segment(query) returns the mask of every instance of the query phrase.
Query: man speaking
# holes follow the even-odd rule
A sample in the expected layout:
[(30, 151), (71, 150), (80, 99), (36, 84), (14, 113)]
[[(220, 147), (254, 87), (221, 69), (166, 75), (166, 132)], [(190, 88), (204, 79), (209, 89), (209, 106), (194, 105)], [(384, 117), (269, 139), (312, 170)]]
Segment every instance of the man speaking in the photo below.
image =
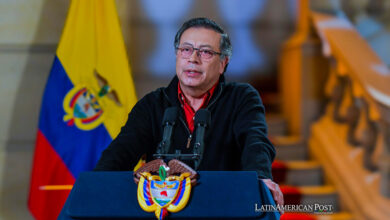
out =
[(185, 155), (198, 154), (195, 160), (182, 159), (187, 165), (197, 170), (221, 171), (226, 170), (250, 170), (257, 171), (259, 179), (262, 179), (271, 191), (277, 204), (283, 204), (283, 196), (277, 184), (271, 181), (271, 164), (275, 156), (275, 149), (268, 139), (264, 107), (257, 91), (250, 84), (238, 83), (225, 83), (224, 74), (232, 53), (232, 48), (229, 37), (221, 27), (212, 20), (205, 18), (194, 18), (184, 23), (175, 36), (174, 43), (176, 54), (176, 75), (167, 87), (157, 89), (143, 97), (133, 108), (128, 117), (128, 121), (122, 128), (120, 133), (103, 153), (95, 169), (97, 171), (128, 171), (133, 169), (142, 155), (146, 155), (146, 161), (152, 161), (159, 155), (179, 153)]

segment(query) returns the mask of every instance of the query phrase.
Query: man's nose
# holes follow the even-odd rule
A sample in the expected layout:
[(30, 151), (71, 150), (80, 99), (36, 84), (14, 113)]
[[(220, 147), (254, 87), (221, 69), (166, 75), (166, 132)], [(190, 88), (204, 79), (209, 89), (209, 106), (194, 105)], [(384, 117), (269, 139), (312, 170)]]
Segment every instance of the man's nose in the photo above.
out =
[(200, 57), (199, 51), (194, 49), (194, 50), (190, 57), (189, 58), (189, 62), (200, 63), (201, 60)]

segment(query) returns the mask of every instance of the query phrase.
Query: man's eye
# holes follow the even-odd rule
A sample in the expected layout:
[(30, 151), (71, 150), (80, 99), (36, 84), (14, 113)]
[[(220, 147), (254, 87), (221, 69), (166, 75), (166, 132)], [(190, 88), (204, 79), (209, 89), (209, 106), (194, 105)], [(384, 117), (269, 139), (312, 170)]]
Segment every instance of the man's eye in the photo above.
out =
[(181, 49), (185, 52), (187, 52), (191, 51), (191, 48), (183, 48)]
[(213, 55), (213, 52), (210, 50), (201, 50), (201, 54), (202, 52), (203, 54), (208, 56)]

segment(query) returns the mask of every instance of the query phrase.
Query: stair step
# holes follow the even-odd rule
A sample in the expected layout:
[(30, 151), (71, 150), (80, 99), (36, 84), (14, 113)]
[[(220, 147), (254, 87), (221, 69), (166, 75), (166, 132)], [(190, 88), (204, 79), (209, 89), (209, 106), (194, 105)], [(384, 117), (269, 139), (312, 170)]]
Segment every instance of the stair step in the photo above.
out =
[(352, 214), (347, 212), (337, 212), (339, 213), (335, 213), (327, 215), (328, 214), (322, 215), (316, 215), (317, 218), (315, 219), (320, 220), (353, 220), (354, 218)]
[(301, 213), (286, 213), (282, 215), (280, 219), (283, 220), (329, 220), (350, 220), (354, 219), (352, 215), (350, 213), (346, 212), (335, 212), (337, 213), (321, 214)]
[(268, 134), (273, 135), (283, 136), (287, 135), (288, 131), (287, 125), (287, 121), (284, 119), (282, 115), (276, 114), (266, 114), (266, 120), (268, 127)]
[(311, 205), (315, 204), (326, 205), (331, 205), (333, 213), (339, 211), (338, 197), (336, 189), (332, 186), (324, 185), (326, 186), (303, 186), (299, 187), (285, 186), (281, 186), (281, 189), (284, 195), (285, 204), (296, 204)]
[(270, 136), (269, 138), (274, 145), (276, 149), (276, 159), (279, 160), (287, 161), (296, 160), (305, 160), (308, 158), (307, 153), (307, 148), (306, 143), (301, 137), (297, 136)]
[(275, 161), (272, 167), (272, 172), (274, 179), (274, 181), (280, 184), (284, 184), (296, 186), (308, 186), (321, 185), (323, 182), (323, 175), (321, 167), (319, 163), (315, 161), (289, 161), (283, 162), (279, 161)]
[(309, 186), (299, 187), (300, 191), (304, 194), (313, 195), (322, 195), (336, 193), (336, 189), (332, 186), (326, 185), (322, 185), (324, 186)]

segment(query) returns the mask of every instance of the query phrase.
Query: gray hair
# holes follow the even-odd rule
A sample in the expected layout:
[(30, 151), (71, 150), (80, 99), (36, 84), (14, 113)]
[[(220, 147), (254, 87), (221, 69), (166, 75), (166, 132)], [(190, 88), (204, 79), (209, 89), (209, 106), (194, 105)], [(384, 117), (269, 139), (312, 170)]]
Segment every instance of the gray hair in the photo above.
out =
[[(190, 28), (195, 27), (201, 27), (213, 30), (220, 34), (221, 37), (220, 42), (220, 48), (221, 53), (220, 58), (224, 60), (226, 56), (229, 60), (232, 54), (232, 47), (230, 39), (228, 35), (223, 29), (222, 27), (212, 20), (207, 18), (199, 17), (201, 18), (194, 18), (189, 20), (184, 23), (178, 31), (175, 36), (174, 43), (175, 50), (177, 50), (179, 46), (180, 40), (183, 33), (185, 31)], [(227, 65), (224, 69), (226, 70)]]

